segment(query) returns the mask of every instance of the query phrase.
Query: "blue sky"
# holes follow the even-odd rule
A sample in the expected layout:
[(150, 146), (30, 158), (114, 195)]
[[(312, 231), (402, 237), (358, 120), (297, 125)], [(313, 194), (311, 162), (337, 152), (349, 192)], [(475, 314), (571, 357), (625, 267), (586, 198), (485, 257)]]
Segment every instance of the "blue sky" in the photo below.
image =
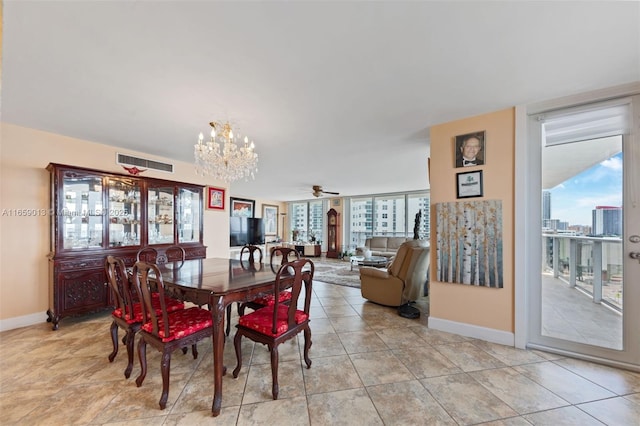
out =
[(551, 189), (551, 218), (569, 222), (570, 225), (591, 225), (592, 210), (598, 205), (615, 206), (622, 206), (622, 151), (614, 156), (579, 174)]

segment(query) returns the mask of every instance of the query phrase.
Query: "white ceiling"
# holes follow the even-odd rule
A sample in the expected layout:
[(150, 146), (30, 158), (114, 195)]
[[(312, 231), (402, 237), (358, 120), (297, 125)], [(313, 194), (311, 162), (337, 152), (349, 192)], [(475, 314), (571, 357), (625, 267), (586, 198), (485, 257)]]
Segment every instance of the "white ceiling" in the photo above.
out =
[(208, 121), (230, 119), (255, 140), (261, 161), (256, 181), (232, 183), (230, 195), (288, 201), (311, 198), (311, 186), (317, 184), (345, 196), (426, 189), (426, 160), (429, 150), (429, 126), (518, 105), (640, 80), (640, 2), (340, 2), (38, 1), (4, 0), (2, 87), (2, 121), (187, 162), (193, 161), (193, 146), (200, 131), (207, 133)]

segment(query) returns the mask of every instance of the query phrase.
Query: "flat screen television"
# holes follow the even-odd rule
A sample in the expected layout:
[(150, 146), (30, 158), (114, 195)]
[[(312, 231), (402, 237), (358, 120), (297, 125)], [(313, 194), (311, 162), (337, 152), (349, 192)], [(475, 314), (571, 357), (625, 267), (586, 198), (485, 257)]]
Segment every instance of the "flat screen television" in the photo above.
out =
[(265, 243), (264, 226), (262, 218), (230, 217), (230, 246), (242, 246), (246, 244), (251, 244), (256, 245)]

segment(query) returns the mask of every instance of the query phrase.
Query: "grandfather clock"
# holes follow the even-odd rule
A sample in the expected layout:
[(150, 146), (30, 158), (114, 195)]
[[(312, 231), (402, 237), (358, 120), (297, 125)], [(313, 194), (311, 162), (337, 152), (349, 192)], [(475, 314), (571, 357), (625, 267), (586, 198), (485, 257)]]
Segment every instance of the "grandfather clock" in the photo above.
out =
[(335, 209), (331, 208), (327, 213), (327, 225), (328, 229), (327, 236), (327, 251), (326, 258), (338, 258), (339, 256), (338, 246), (337, 239), (338, 234), (337, 229), (338, 220), (337, 218), (338, 214)]

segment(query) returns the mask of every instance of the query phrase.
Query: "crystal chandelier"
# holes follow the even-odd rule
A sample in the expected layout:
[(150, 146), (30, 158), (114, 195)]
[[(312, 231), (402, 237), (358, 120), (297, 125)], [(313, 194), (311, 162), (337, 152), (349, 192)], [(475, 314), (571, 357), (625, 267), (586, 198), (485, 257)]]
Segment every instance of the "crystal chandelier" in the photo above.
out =
[(203, 175), (208, 175), (226, 182), (231, 182), (243, 178), (247, 181), (250, 176), (253, 180), (257, 171), (258, 155), (254, 151), (254, 143), (245, 136), (243, 146), (234, 141), (242, 139), (239, 133), (235, 135), (229, 123), (222, 124), (218, 122), (209, 123), (212, 128), (210, 141), (204, 142), (203, 133), (199, 134), (198, 142), (194, 147), (196, 173)]

